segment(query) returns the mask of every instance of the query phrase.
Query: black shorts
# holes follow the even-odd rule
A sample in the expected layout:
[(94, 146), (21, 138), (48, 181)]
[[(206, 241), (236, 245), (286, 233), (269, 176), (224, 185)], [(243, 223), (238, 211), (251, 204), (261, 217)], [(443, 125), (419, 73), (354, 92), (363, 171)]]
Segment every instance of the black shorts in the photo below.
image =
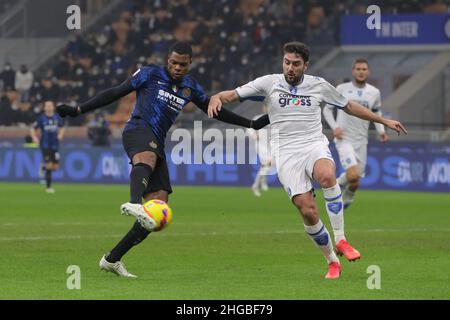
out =
[(58, 150), (42, 148), (41, 150), (43, 159), (45, 163), (49, 163), (59, 164), (60, 155), (58, 151)]
[(170, 194), (172, 191), (168, 169), (164, 151), (164, 145), (160, 144), (149, 127), (137, 127), (123, 131), (122, 136), (122, 140), (123, 146), (131, 162), (134, 155), (141, 152), (148, 151), (156, 153), (157, 157), (157, 161), (148, 185), (144, 193), (145, 194), (162, 190), (166, 191)]

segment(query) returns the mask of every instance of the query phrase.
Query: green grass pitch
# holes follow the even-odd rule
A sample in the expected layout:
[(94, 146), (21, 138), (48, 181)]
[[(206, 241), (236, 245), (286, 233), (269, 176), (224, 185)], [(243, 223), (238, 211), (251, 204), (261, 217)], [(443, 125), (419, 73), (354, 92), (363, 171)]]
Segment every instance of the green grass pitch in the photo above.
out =
[[(325, 280), (326, 264), (319, 251), (305, 234), (300, 217), (282, 189), (271, 189), (258, 199), (247, 188), (189, 187), (175, 187), (170, 203), (174, 213), (174, 221), (168, 229), (150, 235), (148, 239), (125, 256), (124, 261), (129, 271), (138, 275), (139, 279), (121, 279), (112, 274), (98, 271), (98, 262), (101, 256), (110, 249), (132, 225), (133, 218), (119, 215), (119, 205), (128, 198), (128, 186), (55, 184), (56, 194), (46, 194), (40, 184), (24, 184), (0, 183), (0, 299), (296, 299), (450, 299), (450, 196), (446, 194), (399, 192), (361, 191), (345, 216), (347, 238), (362, 254), (362, 259), (352, 264), (341, 258), (343, 270), (340, 280)], [(66, 284), (69, 275), (66, 271), (69, 265), (78, 265), (81, 271), (81, 290), (68, 290)], [(380, 266), (381, 275), (381, 289), (368, 290), (367, 280), (370, 275), (367, 270), (370, 265)], [(317, 197), (322, 219), (329, 227), (329, 222), (323, 204), (320, 190)]]

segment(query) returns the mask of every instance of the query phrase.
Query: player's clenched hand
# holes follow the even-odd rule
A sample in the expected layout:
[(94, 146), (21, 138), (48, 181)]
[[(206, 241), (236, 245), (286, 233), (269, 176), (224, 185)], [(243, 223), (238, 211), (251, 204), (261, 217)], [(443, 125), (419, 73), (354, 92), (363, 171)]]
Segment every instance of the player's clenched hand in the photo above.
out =
[(339, 127), (335, 129), (334, 132), (334, 136), (338, 139), (342, 139), (342, 136), (343, 132), (341, 128)]
[(222, 106), (222, 102), (219, 95), (213, 95), (210, 99), (208, 107), (208, 117), (211, 118), (215, 116), (218, 116), (218, 112), (220, 111)]
[(384, 143), (388, 141), (389, 139), (388, 135), (385, 133), (381, 133), (380, 136), (380, 141)]
[(68, 115), (68, 116), (75, 117), (79, 115), (79, 111), (78, 107), (74, 107), (64, 104), (56, 106), (56, 111), (60, 116), (64, 118), (65, 117)]
[(388, 127), (395, 131), (400, 135), (401, 131), (402, 132), (406, 134), (407, 134), (407, 130), (405, 128), (400, 122), (395, 120), (391, 120), (387, 119), (384, 124)]

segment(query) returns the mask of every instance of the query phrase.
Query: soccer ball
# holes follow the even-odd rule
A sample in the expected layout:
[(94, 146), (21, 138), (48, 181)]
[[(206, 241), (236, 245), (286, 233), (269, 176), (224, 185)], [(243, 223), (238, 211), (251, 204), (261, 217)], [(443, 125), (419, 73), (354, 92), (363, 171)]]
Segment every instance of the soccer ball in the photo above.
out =
[(170, 207), (169, 207), (167, 203), (161, 200), (154, 199), (146, 202), (143, 205), (144, 210), (150, 219), (154, 221), (154, 225), (144, 226), (147, 230), (152, 231), (159, 231), (165, 228), (171, 223), (172, 219), (172, 211)]

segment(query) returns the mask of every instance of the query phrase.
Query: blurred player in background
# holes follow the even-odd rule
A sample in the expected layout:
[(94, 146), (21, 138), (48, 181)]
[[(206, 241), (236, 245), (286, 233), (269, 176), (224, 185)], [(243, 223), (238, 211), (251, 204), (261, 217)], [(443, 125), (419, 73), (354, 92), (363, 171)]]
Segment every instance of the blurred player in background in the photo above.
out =
[[(261, 190), (266, 191), (269, 189), (267, 181), (267, 176), (271, 173), (274, 163), (271, 155), (270, 148), (270, 131), (267, 129), (253, 130), (255, 129), (248, 129), (248, 134), (251, 140), (254, 142), (256, 151), (260, 162), (260, 167), (255, 177), (254, 183), (251, 188), (253, 192), (256, 197), (261, 197)], [(258, 119), (261, 115), (267, 114), (267, 108), (264, 104), (263, 109), (263, 114), (258, 115), (253, 118), (254, 120)]]
[[(86, 102), (76, 107), (61, 105), (56, 108), (61, 116), (76, 116), (105, 106), (136, 90), (136, 102), (131, 117), (126, 124), (122, 136), (123, 146), (132, 163), (132, 167), (130, 175), (130, 201), (121, 205), (121, 214), (134, 216), (137, 220), (130, 230), (109, 253), (102, 257), (99, 264), (101, 269), (114, 273), (120, 276), (133, 278), (137, 276), (128, 272), (120, 260), (132, 247), (142, 242), (152, 232), (141, 226), (141, 221), (145, 220), (151, 223), (150, 219), (143, 209), (142, 198), (146, 201), (157, 199), (168, 202), (168, 197), (172, 190), (164, 149), (165, 136), (181, 111), (189, 102), (193, 102), (196, 106), (206, 113), (208, 107), (209, 99), (198, 82), (188, 74), (192, 61), (192, 48), (188, 43), (178, 42), (171, 46), (168, 53), (166, 66), (149, 65), (138, 70), (128, 79), (118, 86), (105, 90)], [(260, 129), (269, 123), (267, 115), (255, 121), (241, 117), (227, 110), (223, 109), (217, 116), (218, 120), (248, 128)]]
[[(336, 121), (333, 114), (334, 106), (326, 105), (323, 110), (323, 114), (325, 119), (334, 133), (334, 142), (340, 158), (341, 164), (345, 171), (339, 176), (337, 180), (339, 184), (343, 189), (343, 195), (344, 208), (346, 208), (352, 203), (355, 193), (359, 186), (360, 179), (365, 176), (365, 170), (367, 159), (367, 152), (369, 121), (357, 118), (347, 114), (341, 110), (337, 111)], [(350, 100), (355, 101), (377, 114), (381, 117), (381, 102), (380, 91), (375, 87), (366, 82), (370, 74), (368, 60), (360, 58), (354, 61), (352, 71), (353, 81), (341, 84), (335, 89)], [(388, 141), (388, 137), (382, 124), (375, 123), (375, 127), (382, 142)]]
[(272, 154), (275, 158), (278, 176), (293, 203), (302, 215), (306, 232), (321, 250), (328, 263), (327, 279), (339, 278), (341, 271), (341, 265), (336, 255), (327, 229), (320, 219), (314, 196), (313, 181), (315, 180), (322, 188), (326, 204), (326, 209), (334, 231), (337, 253), (345, 255), (348, 260), (359, 260), (360, 254), (346, 240), (344, 232), (343, 202), (340, 188), (335, 176), (335, 164), (328, 146), (328, 140), (322, 132), (321, 115), (321, 103), (329, 104), (342, 109), (347, 113), (360, 118), (381, 123), (400, 133), (406, 131), (400, 122), (382, 118), (356, 102), (350, 101), (339, 93), (334, 87), (322, 78), (304, 74), (309, 64), (309, 48), (301, 42), (291, 42), (284, 45), (283, 74), (266, 75), (233, 90), (221, 92), (211, 97), (207, 114), (214, 117), (224, 104), (245, 99), (264, 99), (269, 109)]
[(44, 112), (36, 121), (30, 131), (31, 136), (34, 143), (38, 143), (40, 147), (45, 165), (45, 173), (46, 193), (54, 193), (55, 191), (52, 187), (52, 172), (59, 169), (59, 161), (60, 157), (59, 150), (59, 142), (64, 138), (64, 120), (59, 115), (55, 113), (55, 106), (53, 101), (44, 101)]

